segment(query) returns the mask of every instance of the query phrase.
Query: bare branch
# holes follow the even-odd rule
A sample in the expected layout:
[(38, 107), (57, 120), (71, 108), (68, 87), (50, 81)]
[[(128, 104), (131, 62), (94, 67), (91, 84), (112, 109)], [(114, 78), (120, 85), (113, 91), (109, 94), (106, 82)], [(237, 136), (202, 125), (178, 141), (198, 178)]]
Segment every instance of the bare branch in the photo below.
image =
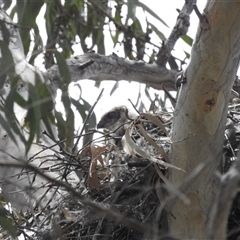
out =
[(239, 191), (240, 187), (240, 155), (234, 163), (230, 170), (225, 174), (223, 176), (219, 176), (219, 187), (214, 204), (213, 202), (211, 213), (210, 212), (208, 227), (209, 231), (208, 235), (208, 239), (227, 239), (227, 228), (228, 220), (233, 201), (235, 197)]
[[(118, 81), (123, 80), (136, 81), (134, 82), (144, 83), (156, 89), (162, 89), (162, 84), (168, 90), (176, 90), (175, 83), (175, 79), (177, 72), (173, 70), (169, 70), (164, 67), (158, 66), (155, 64), (147, 64), (143, 62), (132, 61), (124, 59), (119, 57), (114, 54), (109, 56), (104, 56), (99, 54), (93, 53), (85, 53), (84, 55), (74, 56), (66, 60), (69, 70), (71, 74), (72, 81), (76, 81), (84, 79), (89, 79), (98, 81), (109, 80), (113, 80)], [(46, 72), (46, 77), (50, 82), (54, 89), (57, 89), (60, 76), (57, 65), (55, 65)], [(92, 64), (85, 64), (90, 63)]]
[(189, 16), (193, 10), (193, 5), (194, 5), (196, 1), (185, 1), (185, 3), (182, 9), (179, 13), (179, 15), (177, 19), (177, 21), (170, 35), (166, 41), (163, 44), (158, 54), (157, 64), (160, 66), (165, 66), (167, 62), (168, 61), (172, 51), (177, 41), (181, 36), (186, 34), (190, 25), (190, 20)]

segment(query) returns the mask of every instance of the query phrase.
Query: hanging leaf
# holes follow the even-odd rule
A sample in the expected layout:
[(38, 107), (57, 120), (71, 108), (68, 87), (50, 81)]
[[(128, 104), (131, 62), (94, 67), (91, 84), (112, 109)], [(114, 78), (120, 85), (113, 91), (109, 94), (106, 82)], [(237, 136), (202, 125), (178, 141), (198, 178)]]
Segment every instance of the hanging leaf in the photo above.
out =
[(7, 133), (7, 134), (16, 145), (17, 143), (17, 142), (15, 137), (13, 133), (10, 125), (9, 124), (1, 114), (0, 115), (0, 121), (1, 125)]
[(57, 122), (58, 136), (59, 140), (61, 141), (65, 140), (66, 134), (66, 127), (65, 122), (63, 118), (62, 113), (61, 113), (56, 110), (55, 110), (54, 114), (56, 118)]
[(3, 0), (4, 6), (3, 4), (3, 9), (6, 11), (11, 5), (12, 4), (12, 0)]
[(171, 55), (169, 58), (168, 62), (172, 70), (173, 69), (178, 70), (178, 66), (176, 62), (174, 57)]
[(113, 87), (110, 92), (110, 96), (112, 96), (112, 94), (116, 91), (119, 86), (119, 82), (117, 81), (116, 81)]
[(149, 91), (150, 87), (146, 85), (145, 88), (145, 92), (146, 96), (149, 100), (151, 103), (153, 101), (150, 95)]
[(105, 46), (104, 39), (103, 28), (102, 30), (100, 29), (98, 30), (97, 43), (98, 53), (104, 55), (105, 55)]
[(190, 54), (188, 52), (184, 51), (184, 52), (186, 56), (186, 58), (190, 59)]
[[(0, 51), (2, 56), (1, 57), (0, 62), (1, 66), (0, 81), (0, 89), (2, 88), (6, 80), (7, 76), (10, 78), (13, 78), (15, 73), (15, 71), (14, 66), (15, 66), (12, 55), (8, 47), (8, 43), (9, 39), (6, 41), (1, 41), (0, 39)], [(3, 22), (1, 20), (0, 22), (0, 27), (2, 27), (1, 23)], [(2, 34), (5, 34), (5, 31), (2, 31)]]
[(140, 124), (137, 125), (140, 131), (140, 132), (144, 138), (145, 138), (147, 142), (153, 146), (153, 147), (159, 151), (159, 152), (163, 157), (165, 161), (169, 163), (170, 162), (168, 157), (166, 153), (163, 148), (156, 143), (149, 135), (144, 129), (142, 125)]
[(154, 12), (148, 7), (143, 3), (137, 0), (136, 0), (135, 4), (140, 7), (145, 11), (147, 12), (151, 15), (157, 19), (167, 27), (169, 28), (169, 26), (164, 22), (166, 21), (164, 21)]
[(111, 30), (110, 32), (112, 39), (114, 45), (113, 46), (114, 48), (119, 41), (119, 37), (120, 33), (119, 31), (114, 32), (116, 33), (114, 34), (113, 35)]
[[(105, 165), (102, 157), (101, 154), (105, 151), (106, 147), (107, 146), (98, 146), (93, 143), (91, 145), (91, 149), (92, 157), (90, 166), (89, 170), (88, 179), (88, 186), (90, 190), (96, 189), (99, 190), (98, 170), (98, 166), (100, 167), (100, 165), (98, 165), (98, 162), (101, 164), (101, 168), (104, 169)], [(101, 178), (104, 178), (104, 176), (101, 176)]]
[(61, 90), (63, 90), (63, 91), (61, 99), (65, 109), (66, 119), (65, 123), (66, 127), (66, 136), (65, 146), (68, 151), (72, 151), (71, 150), (73, 146), (73, 140), (75, 128), (74, 121), (74, 114), (71, 107), (71, 101), (67, 91), (68, 89), (66, 85), (65, 87), (67, 88)]
[(38, 1), (27, 0), (23, 1), (17, 1), (18, 24), (24, 27), (20, 28), (19, 29), (24, 49), (24, 53), (27, 55), (29, 51), (31, 40), (30, 33), (31, 29), (35, 29), (35, 33), (39, 32), (37, 31), (38, 27), (36, 23), (36, 19), (44, 3), (44, 1)]
[(185, 172), (184, 170), (180, 168), (166, 162), (156, 158), (152, 156), (147, 152), (145, 151), (133, 141), (130, 135), (130, 128), (128, 128), (125, 132), (125, 138), (127, 143), (135, 153), (136, 154), (140, 155), (142, 158), (147, 159), (152, 162), (157, 163), (167, 168), (169, 167), (172, 168)]
[(125, 25), (127, 25), (128, 21), (128, 19), (132, 19), (134, 21), (136, 17), (136, 5), (134, 1), (130, 0), (128, 0), (127, 3), (127, 7), (128, 11), (126, 19), (126, 21)]
[(160, 31), (158, 31), (160, 30), (151, 23), (149, 21), (148, 23), (151, 27), (151, 28), (157, 35), (162, 41), (165, 41), (166, 39), (165, 35)]
[(43, 49), (44, 48), (43, 43), (39, 30), (38, 25), (35, 25), (34, 28), (34, 40), (32, 41), (34, 45), (33, 49), (32, 50), (33, 53), (32, 53), (30, 58), (29, 61), (30, 64), (34, 65), (34, 59), (35, 61), (36, 57), (38, 57), (41, 52), (40, 53), (39, 49)]
[(8, 219), (5, 217), (0, 216), (0, 226), (5, 230), (15, 239), (17, 236), (17, 230), (15, 226), (13, 225), (12, 221)]
[(155, 116), (149, 113), (142, 113), (140, 114), (149, 120), (155, 125), (159, 127), (166, 135), (167, 136), (168, 136), (168, 132), (165, 127), (161, 121), (162, 120), (160, 120)]
[[(76, 99), (71, 98), (71, 102), (76, 108), (78, 112), (83, 120), (86, 119), (87, 115), (86, 112), (89, 112), (90, 108), (91, 110), (91, 105), (86, 101), (82, 98), (81, 97), (81, 101), (83, 101), (83, 104), (78, 101), (74, 100)], [(89, 118), (86, 126), (85, 127), (85, 132), (90, 128), (95, 128), (96, 124), (96, 117), (94, 111), (91, 116)], [(83, 146), (84, 146), (90, 142), (92, 140), (93, 136), (92, 134), (88, 134), (90, 135), (85, 135), (83, 138)]]
[(45, 83), (41, 82), (40, 77), (36, 75), (35, 79), (35, 87), (40, 100), (39, 105), (40, 105), (41, 115), (41, 119), (43, 122), (46, 129), (41, 129), (44, 131), (46, 130), (52, 139), (55, 139), (55, 131), (53, 130), (53, 126), (55, 126), (55, 119), (53, 115), (53, 111), (54, 107), (53, 99), (51, 94)]
[(36, 90), (36, 87), (29, 83), (28, 88), (29, 93), (29, 97), (28, 102), (29, 106), (27, 114), (25, 118), (24, 125), (26, 127), (29, 129), (29, 135), (26, 147), (26, 151), (27, 153), (30, 148), (32, 143), (35, 136), (39, 139), (40, 129), (41, 112), (41, 108), (40, 104), (41, 100), (39, 98), (38, 94)]
[(95, 87), (99, 88), (101, 84), (101, 82), (100, 81), (96, 81), (94, 85), (94, 87)]
[(58, 67), (60, 74), (60, 75), (62, 78), (63, 82), (62, 84), (64, 83), (69, 84), (71, 81), (71, 76), (69, 70), (69, 69), (64, 58), (59, 52), (55, 51), (54, 54), (56, 58)]
[[(11, 78), (11, 90), (7, 96), (7, 98), (6, 98), (3, 106), (1, 106), (1, 110), (3, 111), (5, 115), (5, 120), (6, 118), (7, 122), (4, 126), (3, 124), (4, 124), (3, 118), (1, 122), (4, 127), (4, 128), (8, 133), (9, 137), (15, 142), (15, 139), (12, 138), (16, 138), (15, 134), (17, 134), (20, 138), (20, 140), (24, 143), (26, 143), (25, 137), (23, 136), (22, 132), (19, 127), (14, 111), (14, 104), (16, 97), (17, 94), (18, 96), (17, 89), (17, 85), (18, 87), (17, 81), (18, 83), (17, 78)], [(10, 128), (13, 133), (11, 134), (7, 128)], [(28, 101), (26, 107), (30, 106), (29, 105)], [(8, 126), (5, 125), (7, 124)]]
[[(55, 110), (54, 114), (56, 118), (57, 122), (58, 136), (60, 141), (66, 140), (65, 139), (66, 133), (66, 129), (65, 120), (63, 118), (62, 113), (59, 112)], [(62, 144), (61, 144), (62, 146), (64, 145)]]
[(132, 24), (131, 26), (134, 33), (135, 34), (141, 35), (145, 34), (143, 31), (140, 21), (137, 19), (135, 19)]
[(188, 44), (190, 46), (192, 46), (193, 42), (193, 39), (187, 35), (183, 35), (182, 37), (181, 35), (182, 40)]

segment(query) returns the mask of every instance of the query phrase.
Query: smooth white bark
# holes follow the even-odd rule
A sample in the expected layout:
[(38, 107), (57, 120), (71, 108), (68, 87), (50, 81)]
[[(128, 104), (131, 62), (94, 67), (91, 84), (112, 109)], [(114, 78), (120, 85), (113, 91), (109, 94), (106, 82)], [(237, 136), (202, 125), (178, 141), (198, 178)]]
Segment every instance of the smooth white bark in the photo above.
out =
[[(203, 19), (199, 27), (191, 55), (191, 60), (184, 74), (186, 83), (182, 85), (179, 95), (174, 117), (172, 136), (171, 163), (185, 170), (186, 174), (180, 171), (170, 170), (170, 179), (176, 187), (181, 189), (191, 202), (189, 207), (178, 199), (171, 203), (171, 212), (174, 217), (169, 217), (171, 231), (179, 237), (186, 239), (206, 239), (208, 230), (208, 215), (211, 207), (214, 203), (214, 199), (216, 192), (216, 181), (215, 174), (221, 161), (223, 141), (228, 105), (231, 90), (236, 74), (238, 68), (240, 52), (240, 30), (239, 26), (240, 18), (240, 3), (229, 1), (209, 1), (204, 12)], [(200, 164), (204, 166), (198, 175), (196, 172)], [(195, 172), (195, 176), (188, 179)]]

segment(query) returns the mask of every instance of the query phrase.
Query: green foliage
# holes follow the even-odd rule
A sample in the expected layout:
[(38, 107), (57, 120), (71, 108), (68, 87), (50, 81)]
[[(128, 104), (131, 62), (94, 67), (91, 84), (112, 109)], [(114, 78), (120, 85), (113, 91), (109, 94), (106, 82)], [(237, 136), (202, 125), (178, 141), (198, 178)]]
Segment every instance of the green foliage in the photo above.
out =
[(58, 126), (61, 130), (61, 132), (59, 132), (59, 136), (60, 140), (64, 140), (64, 148), (69, 151), (73, 147), (74, 127), (74, 114), (71, 108), (71, 103), (68, 92), (68, 84), (71, 82), (69, 70), (66, 63), (64, 58), (60, 53), (56, 52), (54, 54), (57, 61), (57, 62), (61, 77), (59, 86), (62, 91), (62, 95), (61, 100), (64, 106), (65, 110), (66, 120), (64, 120), (60, 113), (57, 113), (57, 116)]
[(11, 6), (12, 2), (12, 0), (4, 0), (2, 1), (3, 3), (3, 9), (6, 10)]
[[(116, 1), (104, 0), (96, 1), (92, 0), (44, 1), (25, 0), (23, 1), (17, 1), (10, 14), (12, 18), (17, 16), (19, 29), (23, 44), (25, 55), (30, 56), (29, 61), (33, 65), (35, 59), (42, 49), (46, 48), (45, 55), (45, 65), (46, 69), (57, 63), (60, 71), (61, 77), (59, 84), (62, 94), (62, 101), (64, 108), (64, 113), (59, 113), (55, 111), (55, 117), (52, 111), (54, 108), (50, 93), (44, 83), (39, 80), (39, 76), (35, 76), (35, 86), (29, 84), (28, 88), (29, 94), (28, 99), (24, 100), (17, 91), (18, 79), (15, 75), (14, 62), (11, 54), (8, 48), (9, 38), (8, 30), (6, 28), (4, 22), (0, 21), (0, 25), (4, 38), (0, 43), (1, 51), (5, 61), (1, 61), (1, 69), (0, 82), (1, 88), (7, 76), (10, 80), (12, 89), (5, 104), (8, 110), (2, 110), (8, 121), (13, 122), (10, 118), (14, 103), (16, 103), (28, 111), (25, 120), (25, 126), (29, 128), (30, 133), (28, 139), (25, 141), (18, 127), (13, 127), (13, 131), (19, 135), (22, 140), (26, 142), (28, 150), (35, 136), (40, 137), (40, 121), (43, 121), (47, 131), (53, 137), (51, 125), (57, 123), (59, 139), (64, 141), (64, 148), (70, 150), (74, 143), (73, 141), (75, 132), (74, 123), (74, 114), (71, 105), (75, 106), (83, 120), (87, 117), (87, 113), (91, 107), (89, 103), (80, 97), (78, 102), (71, 98), (68, 93), (68, 86), (71, 81), (69, 70), (64, 60), (74, 54), (73, 46), (77, 44), (80, 48), (75, 54), (80, 54), (81, 51), (86, 52), (95, 49), (98, 53), (105, 54), (106, 50), (105, 37), (104, 31), (109, 30), (114, 47), (120, 45), (124, 51), (126, 57), (135, 60), (144, 60), (149, 62), (153, 62), (161, 46), (157, 47), (151, 40), (151, 34), (155, 33), (161, 42), (167, 40), (162, 31), (162, 27), (168, 27), (166, 22), (143, 2), (138, 0)], [(46, 26), (47, 38), (46, 46), (44, 46), (42, 35), (36, 22), (36, 20), (41, 10), (44, 11), (45, 17), (43, 24)], [(179, 61), (176, 61), (175, 57), (171, 56), (168, 63), (172, 69), (179, 69)], [(96, 117), (92, 114), (88, 128), (94, 127), (96, 123)], [(192, 39), (186, 35), (181, 38), (188, 44), (192, 45)], [(140, 91), (136, 104), (142, 108), (144, 108), (141, 98)], [(154, 24), (147, 19), (149, 15), (155, 18), (159, 24)], [(4, 9), (9, 8), (12, 1), (4, 1)], [(140, 17), (136, 13), (140, 7), (145, 15)], [(116, 83), (111, 90), (111, 96), (118, 87), (118, 83)], [(87, 135), (82, 142), (86, 143), (91, 140)], [(8, 127), (8, 135), (13, 138), (12, 130)], [(2, 115), (2, 122), (6, 125), (7, 123)], [(148, 46), (151, 46), (151, 53), (149, 54)], [(99, 87), (100, 83), (96, 82), (95, 86)], [(147, 86), (146, 93), (150, 90)], [(148, 93), (147, 97), (152, 100)], [(186, 53), (186, 58), (190, 55)]]
[(16, 238), (17, 236), (17, 231), (15, 225), (14, 227), (14, 222), (9, 211), (5, 208), (6, 204), (7, 204), (2, 194), (0, 194), (0, 228), (3, 228), (0, 230), (4, 230), (7, 231), (9, 235), (13, 238)]
[(143, 10), (147, 12), (158, 20), (167, 27), (169, 26), (164, 22), (166, 21), (164, 21), (152, 10), (143, 3), (137, 0), (136, 3), (137, 6), (142, 7)]
[[(166, 40), (161, 28), (168, 26), (165, 21), (145, 4), (137, 0), (101, 0), (97, 1), (93, 0), (40, 1), (30, 0), (17, 1), (15, 6), (11, 10), (10, 16), (18, 19), (17, 25), (20, 33), (25, 56), (29, 56), (28, 61), (33, 65), (36, 58), (40, 52), (44, 51), (45, 68), (49, 69), (52, 65), (57, 64), (60, 72), (59, 87), (62, 92), (61, 99), (64, 109), (61, 113), (54, 109), (53, 99), (46, 85), (37, 73), (31, 81), (35, 84), (29, 83), (29, 79), (21, 79), (15, 72), (15, 65), (13, 57), (8, 47), (10, 42), (10, 35), (4, 21), (0, 20), (0, 27), (3, 37), (0, 41), (0, 49), (1, 55), (0, 64), (1, 68), (0, 81), (0, 90), (7, 79), (11, 84), (11, 90), (0, 109), (0, 123), (10, 138), (17, 144), (16, 135), (25, 145), (27, 154), (34, 139), (38, 140), (42, 133), (42, 125), (51, 138), (56, 138), (51, 127), (57, 125), (58, 139), (63, 150), (75, 154), (76, 136), (83, 146), (92, 141), (92, 135), (87, 134), (88, 130), (96, 127), (96, 116), (92, 112), (93, 106), (80, 96), (78, 100), (71, 98), (68, 91), (68, 86), (71, 81), (68, 67), (65, 60), (72, 55), (94, 50), (101, 54), (105, 54), (108, 47), (105, 42), (105, 31), (109, 31), (112, 39), (113, 47), (120, 46), (125, 53), (125, 57), (135, 60), (143, 60), (147, 62), (153, 62), (161, 46), (154, 44), (151, 40), (151, 34), (155, 33), (159, 39), (158, 43)], [(24, 118), (24, 126), (28, 133), (27, 138), (23, 133), (22, 129), (19, 125), (13, 110), (15, 103), (26, 111)], [(14, 237), (16, 236), (16, 230), (6, 214), (1, 215), (0, 207), (0, 225)], [(35, 22), (41, 10), (44, 11), (45, 20), (41, 22), (46, 26), (47, 37), (46, 46), (43, 42), (40, 26)], [(166, 99), (160, 100), (156, 94), (153, 98), (149, 92), (150, 87), (146, 86), (145, 91), (147, 97), (151, 103), (151, 108), (154, 109), (156, 105), (165, 105)], [(75, 115), (72, 107), (75, 107), (83, 122), (82, 126), (77, 137), (75, 126)], [(147, 110), (142, 100), (141, 92), (139, 87), (139, 93), (135, 104), (142, 111)], [(18, 91), (22, 81), (26, 84), (28, 94), (25, 99)], [(171, 56), (168, 63), (172, 69), (179, 69), (175, 56)], [(3, 9), (8, 9), (13, 1), (3, 0)], [(192, 39), (187, 36), (181, 37), (188, 45), (192, 46)], [(152, 16), (159, 22), (155, 25), (148, 20), (148, 15)], [(146, 16), (140, 16), (136, 14), (138, 7), (143, 10)], [(118, 87), (119, 82), (116, 82), (111, 91), (111, 96)], [(73, 50), (74, 45), (78, 46), (77, 52)], [(99, 87), (100, 83), (96, 82), (94, 87)]]
[(192, 46), (193, 42), (193, 39), (187, 35), (184, 35), (181, 37), (184, 42), (185, 42), (190, 46)]
[(17, 232), (16, 229), (13, 224), (11, 220), (10, 220), (5, 217), (1, 217), (0, 215), (0, 226), (5, 230), (14, 238), (17, 236)]
[[(36, 23), (36, 19), (40, 11), (40, 10), (44, 3), (44, 1), (24, 0), (26, 1), (17, 1), (17, 8), (16, 8), (18, 19), (18, 24), (22, 27), (20, 28), (19, 29), (23, 45), (26, 56), (30, 49), (31, 39), (31, 30), (35, 31), (34, 32), (34, 36), (39, 36), (39, 31), (38, 26)], [(33, 50), (37, 50), (39, 46), (39, 41), (36, 41), (36, 38), (34, 42), (34, 46)], [(34, 57), (31, 61), (32, 63), (33, 61)], [(41, 39), (40, 42), (41, 44)]]
[[(114, 47), (119, 43), (125, 52), (125, 56), (137, 60), (143, 60), (151, 62), (161, 46), (157, 47), (151, 40), (151, 34), (154, 33), (159, 37), (160, 42), (166, 39), (162, 31), (162, 27), (168, 27), (167, 23), (143, 1), (134, 1), (130, 0), (124, 1), (117, 1), (103, 0), (97, 1), (91, 0), (51, 1), (42, 1), (26, 0), (17, 2), (16, 6), (12, 9), (11, 16), (17, 14), (20, 33), (23, 41), (24, 49), (26, 55), (33, 51), (29, 62), (33, 64), (36, 57), (40, 52), (39, 50), (46, 48), (45, 57), (45, 64), (46, 70), (56, 63), (53, 50), (60, 52), (65, 59), (74, 54), (73, 45), (78, 45), (79, 47), (76, 54), (89, 51), (94, 50), (101, 54), (106, 54), (105, 36), (104, 31), (109, 31), (111, 36)], [(45, 23), (47, 34), (47, 42), (44, 47), (41, 34), (39, 31), (39, 27), (36, 23), (36, 19), (43, 6), (46, 6), (45, 15)], [(147, 53), (149, 47), (146, 43), (150, 44), (155, 51), (149, 57)], [(160, 24), (154, 24), (147, 19), (149, 15), (155, 18)], [(187, 36), (181, 37), (187, 44), (191, 45), (191, 38)], [(141, 8), (146, 16), (139, 16), (136, 13), (137, 8)], [(147, 28), (143, 27), (144, 17)], [(5, 2), (5, 9), (9, 6)], [(123, 8), (126, 7), (127, 11)]]
[(7, 77), (8, 72), (11, 76), (12, 77), (13, 75), (14, 63), (12, 55), (8, 47), (9, 39), (10, 35), (8, 29), (7, 29), (4, 21), (2, 20), (0, 20), (0, 28), (2, 32), (3, 40), (0, 40), (0, 48), (1, 56), (0, 63), (1, 67), (0, 76), (0, 89), (2, 88)]
[[(88, 115), (92, 106), (86, 101), (82, 98), (80, 98), (77, 102), (75, 99), (71, 98), (71, 102), (76, 108), (78, 112), (83, 120), (84, 122), (87, 117), (88, 117), (87, 124), (83, 126), (82, 133), (83, 131), (87, 132), (90, 129), (95, 127), (97, 123), (95, 114), (93, 112), (90, 117)], [(87, 135), (87, 134), (83, 137), (83, 141), (82, 145), (84, 146), (89, 143), (92, 139), (92, 135), (91, 134)]]

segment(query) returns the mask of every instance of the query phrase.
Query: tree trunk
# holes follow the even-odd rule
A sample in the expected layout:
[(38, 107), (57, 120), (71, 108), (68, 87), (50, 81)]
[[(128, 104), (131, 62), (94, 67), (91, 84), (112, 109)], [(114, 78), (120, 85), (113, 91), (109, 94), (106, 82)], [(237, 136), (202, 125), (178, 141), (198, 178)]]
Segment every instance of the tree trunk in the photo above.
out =
[(214, 200), (217, 187), (215, 175), (218, 168), (221, 162), (223, 141), (228, 105), (231, 90), (236, 74), (239, 62), (240, 50), (240, 2), (224, 1), (209, 1), (206, 6), (204, 15), (202, 16), (201, 21), (192, 50), (190, 63), (185, 72), (183, 78), (186, 82), (182, 84), (179, 94), (176, 108), (171, 139), (172, 143), (171, 154), (171, 163), (179, 167), (184, 169), (186, 173), (172, 169), (168, 170), (170, 179), (176, 188), (182, 191), (190, 201), (188, 205), (176, 197), (173, 201), (169, 202), (171, 213), (169, 217), (170, 231), (178, 237), (185, 239), (207, 239), (209, 212)]

